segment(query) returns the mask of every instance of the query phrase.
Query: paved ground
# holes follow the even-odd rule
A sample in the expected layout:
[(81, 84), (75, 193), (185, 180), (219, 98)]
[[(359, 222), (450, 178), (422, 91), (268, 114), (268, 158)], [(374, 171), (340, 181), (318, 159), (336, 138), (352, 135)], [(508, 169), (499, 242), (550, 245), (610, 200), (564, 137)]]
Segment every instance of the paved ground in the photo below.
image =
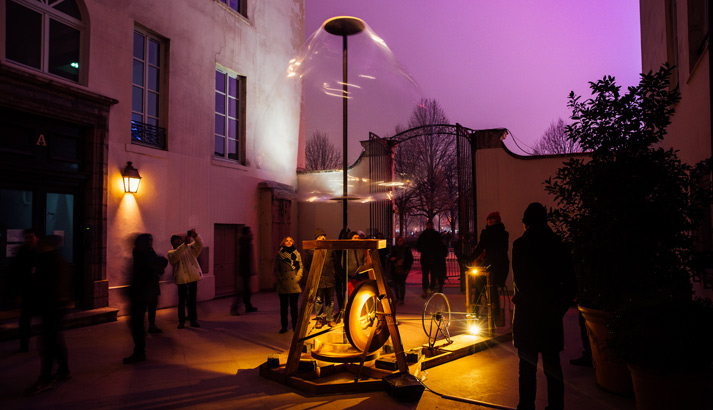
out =
[[(160, 335), (149, 335), (147, 342), (148, 362), (123, 366), (121, 359), (131, 353), (132, 343), (125, 316), (114, 322), (65, 331), (73, 379), (55, 384), (51, 390), (29, 397), (23, 395), (23, 390), (33, 383), (39, 373), (39, 360), (34, 336), (30, 353), (17, 353), (18, 340), (0, 341), (0, 409), (18, 409), (238, 409), (479, 409), (484, 407), (443, 398), (438, 394), (484, 401), (514, 408), (517, 404), (517, 353), (509, 342), (458, 360), (427, 370), (426, 390), (418, 403), (399, 403), (384, 392), (328, 396), (311, 396), (258, 376), (258, 366), (266, 361), (268, 354), (288, 350), (293, 333), (279, 334), (279, 302), (275, 293), (261, 293), (253, 296), (258, 312), (237, 317), (228, 315), (231, 299), (220, 299), (198, 304), (201, 328), (176, 329), (176, 308), (159, 310), (157, 323), (165, 332)], [(616, 396), (597, 388), (592, 369), (572, 366), (568, 361), (581, 353), (576, 311), (573, 307), (566, 316), (566, 350), (561, 354), (566, 384), (566, 404), (568, 408), (582, 410), (635, 409), (634, 399)], [(407, 304), (398, 308), (399, 329), (406, 349), (425, 343), (420, 320), (423, 303), (419, 286), (411, 285), (407, 288)], [(457, 288), (450, 287), (446, 289), (453, 311), (460, 311), (464, 300)], [(538, 375), (538, 410), (546, 406), (546, 381), (540, 368)], [(457, 335), (457, 324), (450, 331)]]

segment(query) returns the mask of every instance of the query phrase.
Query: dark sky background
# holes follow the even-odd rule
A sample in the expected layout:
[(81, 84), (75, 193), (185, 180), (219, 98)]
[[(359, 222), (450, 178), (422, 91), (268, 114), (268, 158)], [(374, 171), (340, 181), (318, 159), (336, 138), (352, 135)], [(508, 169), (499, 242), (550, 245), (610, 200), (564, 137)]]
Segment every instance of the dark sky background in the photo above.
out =
[(306, 44), (298, 60), (305, 87), (307, 139), (316, 131), (327, 133), (341, 151), (342, 139), (341, 57), (342, 38), (318, 30), (326, 20), (335, 16), (355, 16), (367, 23), (368, 30), (348, 38), (349, 100), (349, 161), (355, 160), (361, 149), (357, 141), (367, 139), (369, 130), (381, 136), (393, 135), (396, 124), (405, 125), (413, 106), (422, 98), (436, 99), (440, 104), (451, 122), (475, 129), (507, 127), (515, 137), (509, 136), (504, 143), (514, 152), (523, 153), (515, 143), (526, 151), (535, 144), (550, 123), (560, 118), (568, 120), (567, 98), (570, 91), (589, 97), (588, 83), (612, 74), (623, 87), (637, 84), (641, 68), (638, 0), (632, 0), (335, 0), (306, 0)]

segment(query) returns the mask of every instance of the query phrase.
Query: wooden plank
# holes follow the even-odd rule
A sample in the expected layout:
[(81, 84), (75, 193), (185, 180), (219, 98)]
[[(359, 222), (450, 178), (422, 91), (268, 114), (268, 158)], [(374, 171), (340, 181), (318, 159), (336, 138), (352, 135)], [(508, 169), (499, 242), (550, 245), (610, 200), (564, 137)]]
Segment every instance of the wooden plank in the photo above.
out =
[(324, 249), (317, 249), (314, 254), (308, 278), (302, 293), (302, 303), (299, 312), (297, 324), (293, 337), (285, 369), (285, 373), (288, 377), (294, 374), (298, 368), (304, 342), (304, 338), (306, 334), (317, 291), (327, 251)]
[[(385, 319), (389, 330), (399, 371), (404, 372), (408, 372), (408, 365), (406, 359), (403, 345), (397, 325), (391, 309), (391, 303), (386, 296), (381, 301)], [(383, 274), (379, 257), (378, 250), (370, 248), (369, 252), (373, 266), (373, 274), (377, 284), (378, 291), (380, 295), (389, 295), (387, 289)]]
[(366, 249), (381, 249), (386, 248), (386, 239), (372, 239), (358, 240), (344, 239), (342, 240), (315, 240), (303, 241), (302, 244), (303, 249), (316, 249), (339, 250)]

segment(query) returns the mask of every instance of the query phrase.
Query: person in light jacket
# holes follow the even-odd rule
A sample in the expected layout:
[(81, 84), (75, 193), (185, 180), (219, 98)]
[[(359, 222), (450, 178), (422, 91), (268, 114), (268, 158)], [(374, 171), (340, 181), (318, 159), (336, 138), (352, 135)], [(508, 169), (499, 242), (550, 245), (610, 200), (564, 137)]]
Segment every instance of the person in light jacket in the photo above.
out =
[(299, 283), (303, 274), (303, 266), (300, 254), (296, 249), (294, 245), (294, 240), (288, 236), (281, 241), (280, 246), (275, 259), (274, 268), (274, 274), (276, 278), (276, 286), (280, 302), (280, 308), (281, 328), (279, 333), (285, 333), (287, 330), (288, 320), (287, 316), (288, 304), (291, 312), (292, 330), (296, 328), (298, 313), (298, 302), (301, 289)]
[(196, 305), (197, 295), (197, 283), (202, 277), (202, 272), (197, 259), (201, 252), (203, 245), (201, 237), (197, 234), (195, 230), (191, 229), (184, 239), (178, 235), (171, 236), (171, 243), (174, 249), (168, 252), (168, 258), (173, 268), (173, 278), (178, 287), (178, 328), (181, 329), (185, 327), (186, 315), (185, 308), (187, 303), (188, 313), (188, 319), (192, 327), (200, 327), (197, 318), (197, 309)]

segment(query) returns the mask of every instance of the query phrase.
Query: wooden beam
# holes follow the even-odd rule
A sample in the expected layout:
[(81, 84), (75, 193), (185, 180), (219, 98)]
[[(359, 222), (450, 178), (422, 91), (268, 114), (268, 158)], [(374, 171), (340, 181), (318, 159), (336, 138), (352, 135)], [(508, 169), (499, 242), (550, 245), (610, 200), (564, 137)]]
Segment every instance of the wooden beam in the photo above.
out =
[[(387, 296), (381, 299), (382, 307), (394, 349), (395, 358), (400, 372), (408, 372), (409, 368), (406, 359), (403, 344), (401, 340), (400, 335), (391, 307), (391, 302)], [(370, 248), (369, 252), (373, 266), (373, 275), (377, 283), (378, 293), (381, 295), (388, 295), (387, 287), (384, 278), (379, 257), (378, 250)], [(376, 328), (371, 331), (375, 332)]]
[(366, 249), (381, 249), (386, 248), (386, 239), (374, 239), (356, 240), (346, 239), (344, 240), (315, 240), (303, 241), (302, 244), (303, 249), (316, 249), (339, 250)]
[[(317, 249), (314, 254), (307, 280), (305, 287), (302, 292), (302, 303), (299, 312), (297, 324), (294, 332), (292, 341), (285, 368), (285, 373), (288, 377), (294, 374), (298, 370), (302, 349), (309, 324), (311, 313), (313, 309), (315, 299), (327, 251), (324, 249)], [(316, 242), (325, 242), (323, 241), (313, 241)]]

